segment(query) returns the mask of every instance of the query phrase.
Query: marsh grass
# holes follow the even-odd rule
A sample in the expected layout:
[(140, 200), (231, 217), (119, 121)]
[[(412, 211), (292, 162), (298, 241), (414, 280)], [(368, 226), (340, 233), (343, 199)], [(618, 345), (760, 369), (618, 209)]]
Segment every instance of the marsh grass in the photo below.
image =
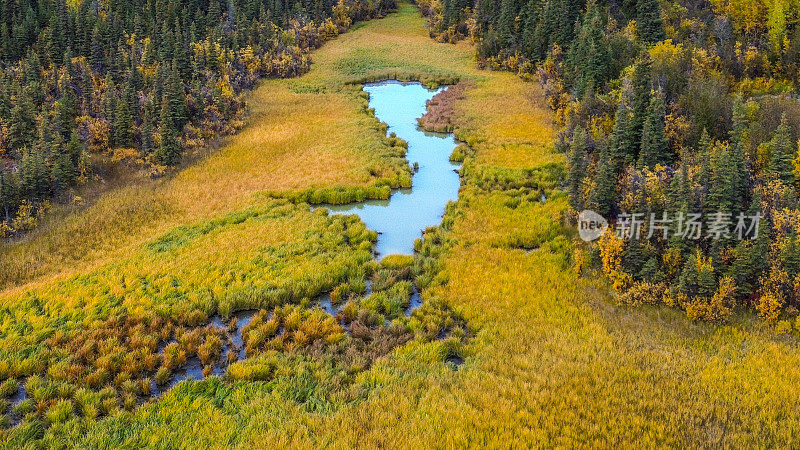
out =
[(452, 132), (456, 114), (455, 105), (459, 101), (464, 99), (466, 89), (471, 86), (469, 82), (460, 82), (451, 86), (446, 90), (439, 93), (427, 102), (427, 111), (423, 116), (417, 119), (419, 126), (427, 131), (436, 132)]
[[(2, 263), (32, 268), (4, 281), (1, 348), (14, 360), (13, 373), (35, 373), (42, 369), (43, 342), (60, 329), (89, 325), (119, 309), (135, 315), (148, 311), (185, 320), (217, 309), (225, 314), (244, 307), (281, 308), (281, 324), (296, 335), (323, 337), (320, 344), (279, 349), (266, 313), (255, 330), (252, 357), (231, 365), (230, 378), (181, 383), (159, 400), (125, 413), (115, 390), (73, 392), (73, 418), (66, 402), (54, 401), (59, 388), (37, 380), (33, 386), (46, 407), (41, 415), (32, 399), (12, 408), (29, 418), (11, 432), (10, 446), (42, 438), (46, 444), (91, 447), (261, 447), (265, 445), (305, 447), (546, 446), (578, 447), (735, 446), (780, 446), (794, 441), (800, 429), (798, 417), (800, 365), (796, 341), (774, 337), (743, 316), (725, 327), (692, 323), (676, 311), (653, 307), (630, 309), (616, 305), (602, 281), (578, 275), (571, 267), (573, 231), (562, 227), (568, 203), (559, 188), (564, 156), (554, 152), (550, 115), (536, 86), (507, 73), (476, 71), (470, 45), (432, 43), (416, 10), (404, 3), (397, 14), (356, 27), (315, 52), (313, 70), (297, 80), (267, 81), (252, 95), (250, 124), (215, 155), (169, 179), (115, 191), (61, 226), (51, 226), (3, 252)], [(327, 218), (322, 210), (307, 212), (305, 189), (366, 189), (394, 176), (399, 158), (365, 107), (355, 82), (391, 76), (430, 80), (470, 80), (474, 84), (455, 105), (454, 133), (466, 146), (460, 201), (449, 205), (441, 226), (427, 230), (413, 261), (376, 267), (367, 248), (374, 237), (356, 220)], [(327, 318), (294, 305), (273, 305), (271, 299), (291, 299), (338, 286), (348, 299), (341, 313), (352, 340), (347, 346), (326, 339), (340, 332)], [(406, 294), (410, 281), (422, 290), (423, 305), (408, 318), (396, 318), (389, 327), (377, 325), (396, 314), (396, 300)], [(366, 277), (381, 277), (382, 288), (374, 299), (361, 295)], [(270, 197), (275, 191), (297, 196), (294, 203)], [(456, 355), (463, 363), (456, 372), (446, 361)]]

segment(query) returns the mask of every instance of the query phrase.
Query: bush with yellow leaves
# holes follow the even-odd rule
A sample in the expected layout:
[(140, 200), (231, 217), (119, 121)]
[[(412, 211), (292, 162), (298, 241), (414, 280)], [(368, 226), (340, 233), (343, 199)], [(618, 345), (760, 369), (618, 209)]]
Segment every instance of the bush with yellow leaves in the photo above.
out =
[(599, 242), (603, 273), (612, 281), (614, 290), (621, 293), (633, 283), (633, 278), (622, 270), (622, 257), (624, 250), (624, 243), (622, 239), (618, 237), (610, 231), (607, 231), (601, 238)]
[(779, 317), (785, 301), (782, 295), (770, 292), (766, 292), (756, 301), (756, 308), (763, 319), (770, 323), (775, 323)]
[(39, 224), (35, 213), (34, 215), (34, 207), (32, 203), (26, 200), (23, 200), (18, 209), (17, 214), (11, 224), (10, 228), (17, 232), (22, 232), (32, 230)]
[(665, 293), (667, 291), (667, 287), (665, 283), (661, 283), (640, 282), (634, 284), (618, 297), (621, 303), (632, 306), (638, 306), (642, 304), (648, 304), (655, 305), (663, 302)]
[(736, 287), (733, 281), (730, 277), (723, 277), (720, 281), (717, 292), (710, 299), (699, 297), (689, 300), (684, 303), (684, 307), (688, 318), (692, 320), (701, 320), (709, 322), (720, 323), (726, 322), (730, 318), (735, 300)]

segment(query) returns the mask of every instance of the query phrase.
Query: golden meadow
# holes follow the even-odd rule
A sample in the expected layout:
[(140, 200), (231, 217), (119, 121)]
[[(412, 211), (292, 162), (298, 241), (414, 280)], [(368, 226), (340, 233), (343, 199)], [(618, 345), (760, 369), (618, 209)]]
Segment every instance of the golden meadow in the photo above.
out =
[[(1, 251), (0, 374), (6, 379), (26, 377), (30, 385), (23, 423), (2, 433), (9, 447), (37, 441), (54, 446), (262, 447), (267, 446), (440, 446), (532, 444), (569, 446), (710, 445), (781, 445), (796, 439), (800, 360), (794, 338), (776, 337), (746, 315), (725, 326), (691, 323), (679, 312), (657, 307), (631, 309), (617, 306), (603, 281), (577, 276), (571, 265), (574, 233), (563, 226), (567, 200), (557, 189), (563, 173), (563, 156), (553, 152), (551, 119), (538, 88), (507, 73), (476, 70), (471, 45), (433, 43), (416, 8), (404, 3), (397, 14), (359, 25), (314, 53), (312, 71), (298, 79), (265, 81), (250, 95), (248, 124), (217, 151), (171, 177), (114, 189), (83, 210), (70, 212)], [(401, 142), (383, 136), (385, 129), (370, 113), (358, 82), (387, 78), (419, 79), (430, 85), (464, 79), (472, 84), (455, 106), (455, 136), (468, 145), (459, 201), (449, 207), (440, 229), (430, 230), (413, 263), (398, 257), (380, 266), (368, 251), (375, 237), (359, 220), (310, 212), (304, 201), (342, 202), (369, 197), (385, 197), (390, 187), (406, 186), (410, 179)], [(231, 365), (227, 378), (182, 383), (161, 398), (138, 405), (142, 381), (119, 368), (132, 365), (147, 373), (175, 363), (152, 355), (164, 335), (178, 336), (183, 353), (215, 355), (213, 332), (201, 326), (212, 316), (250, 308), (272, 310), (277, 323), (263, 315), (253, 327), (252, 356)], [(386, 331), (348, 337), (323, 316), (305, 308), (313, 297), (328, 291), (358, 299), (367, 279), (382, 280), (381, 300), (360, 304), (349, 312), (352, 322)], [(101, 361), (87, 361), (95, 387), (67, 382), (81, 368), (62, 362), (83, 351), (99, 351)], [(408, 319), (397, 313), (414, 278), (422, 288), (426, 305)], [(431, 337), (434, 331), (464, 320), (467, 330), (442, 340)], [(275, 340), (275, 325), (293, 331), (291, 340)], [(443, 361), (456, 352), (465, 362), (457, 368)], [(394, 328), (373, 327), (379, 318), (392, 319)], [(326, 343), (319, 348), (303, 345), (311, 340)], [(95, 348), (79, 346), (91, 339), (98, 342)], [(3, 393), (17, 389), (6, 381)]]

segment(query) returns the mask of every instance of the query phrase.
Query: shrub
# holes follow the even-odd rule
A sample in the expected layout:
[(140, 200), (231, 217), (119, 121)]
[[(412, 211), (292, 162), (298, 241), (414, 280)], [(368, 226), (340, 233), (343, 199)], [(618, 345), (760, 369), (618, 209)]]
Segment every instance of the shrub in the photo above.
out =
[(66, 421), (73, 417), (73, 404), (71, 400), (65, 399), (60, 399), (53, 406), (49, 408), (45, 415), (46, 419), (50, 424), (67, 422)]
[(9, 378), (3, 382), (0, 386), (0, 397), (9, 397), (13, 395), (18, 391), (19, 387), (19, 383), (13, 378)]
[(411, 255), (388, 255), (381, 260), (381, 266), (387, 269), (401, 269), (412, 266), (414, 262), (414, 257)]
[(786, 320), (779, 320), (775, 328), (775, 332), (780, 335), (789, 334), (792, 332), (792, 325), (790, 321)]
[(170, 369), (166, 367), (162, 367), (157, 370), (155, 377), (156, 385), (162, 386), (166, 385), (172, 375)]
[(205, 342), (199, 346), (197, 353), (201, 361), (204, 365), (210, 363), (221, 354), (222, 347), (222, 343), (220, 339), (217, 335), (211, 335), (206, 337)]

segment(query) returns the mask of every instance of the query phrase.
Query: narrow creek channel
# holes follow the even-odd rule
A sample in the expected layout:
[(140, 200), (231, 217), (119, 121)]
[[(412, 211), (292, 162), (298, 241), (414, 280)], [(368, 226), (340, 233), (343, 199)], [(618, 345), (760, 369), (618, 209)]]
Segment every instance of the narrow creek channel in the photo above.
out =
[(393, 133), (408, 143), (407, 160), (411, 166), (417, 168), (412, 177), (412, 188), (394, 191), (389, 200), (378, 200), (346, 205), (327, 207), (332, 214), (357, 214), (368, 228), (379, 233), (376, 249), (378, 259), (391, 254), (413, 254), (414, 242), (426, 228), (440, 224), (447, 202), (457, 200), (460, 183), (458, 171), (461, 165), (450, 162), (449, 158), (457, 143), (452, 134), (425, 132), (418, 127), (417, 120), (427, 111), (427, 102), (447, 87), (431, 91), (418, 82), (386, 81), (365, 85), (364, 90), (369, 93), (369, 105), (374, 109), (377, 118), (388, 125), (388, 133)]
[[(377, 118), (388, 125), (387, 133), (392, 133), (408, 142), (407, 160), (413, 168), (412, 188), (396, 190), (388, 200), (363, 202), (339, 206), (326, 206), (333, 215), (357, 214), (369, 228), (379, 233), (375, 254), (378, 259), (391, 254), (413, 254), (415, 241), (425, 229), (440, 224), (447, 202), (457, 200), (460, 183), (458, 171), (460, 165), (449, 162), (449, 158), (457, 143), (452, 134), (425, 132), (418, 127), (417, 120), (427, 111), (427, 102), (447, 87), (431, 91), (418, 82), (385, 81), (365, 85), (364, 90), (370, 94), (369, 105), (374, 109)], [(229, 362), (224, 357), (228, 350), (235, 352), (238, 360), (246, 358), (242, 332), (259, 310), (243, 310), (235, 313), (228, 319), (218, 316), (212, 317), (207, 325), (226, 330), (227, 336), (221, 355), (213, 365), (212, 376), (225, 376)], [(167, 382), (159, 386), (153, 379), (150, 385), (150, 395), (139, 399), (141, 403), (159, 397), (184, 380), (201, 380), (205, 378), (200, 360), (195, 356), (188, 359), (183, 366), (174, 371)], [(336, 318), (343, 305), (334, 305), (328, 293), (324, 293), (311, 303), (311, 307), (318, 307)], [(10, 406), (18, 405), (28, 398), (25, 379), (21, 379), (16, 394), (9, 399)], [(423, 302), (415, 285), (405, 315), (410, 316)], [(16, 425), (22, 418), (11, 414), (11, 424)], [(366, 297), (372, 293), (371, 282), (367, 281)], [(159, 346), (159, 354), (163, 354), (168, 341)]]

